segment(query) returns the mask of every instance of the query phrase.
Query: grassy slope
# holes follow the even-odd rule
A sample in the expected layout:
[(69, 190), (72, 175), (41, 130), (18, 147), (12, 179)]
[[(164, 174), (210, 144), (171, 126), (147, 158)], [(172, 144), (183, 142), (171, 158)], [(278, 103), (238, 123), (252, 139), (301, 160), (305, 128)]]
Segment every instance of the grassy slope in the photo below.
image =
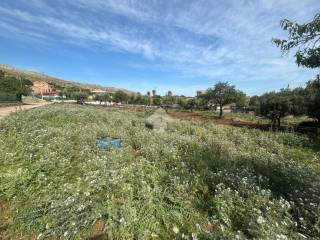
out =
[[(36, 236), (43, 237), (48, 236), (61, 237), (67, 239), (80, 239), (91, 234), (99, 223), (104, 226), (105, 236), (111, 239), (167, 239), (197, 236), (200, 239), (239, 238), (282, 239), (299, 239), (302, 235), (315, 238), (319, 237), (320, 155), (313, 147), (314, 143), (304, 137), (287, 133), (270, 133), (253, 130), (220, 127), (209, 123), (177, 122), (172, 124), (166, 133), (156, 134), (144, 127), (145, 114), (82, 106), (54, 105), (29, 111), (18, 113), (0, 121), (0, 200), (2, 205), (11, 210), (6, 218), (0, 218), (0, 238), (21, 239)], [(107, 152), (100, 152), (95, 145), (95, 138), (104, 135), (122, 137), (125, 147)]]

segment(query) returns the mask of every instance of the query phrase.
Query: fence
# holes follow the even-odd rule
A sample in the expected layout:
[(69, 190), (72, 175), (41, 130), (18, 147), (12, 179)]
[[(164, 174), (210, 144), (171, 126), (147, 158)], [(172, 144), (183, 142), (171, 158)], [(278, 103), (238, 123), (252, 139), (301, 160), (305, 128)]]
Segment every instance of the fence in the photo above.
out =
[(4, 92), (0, 92), (0, 102), (15, 102), (19, 101), (17, 94), (10, 93)]

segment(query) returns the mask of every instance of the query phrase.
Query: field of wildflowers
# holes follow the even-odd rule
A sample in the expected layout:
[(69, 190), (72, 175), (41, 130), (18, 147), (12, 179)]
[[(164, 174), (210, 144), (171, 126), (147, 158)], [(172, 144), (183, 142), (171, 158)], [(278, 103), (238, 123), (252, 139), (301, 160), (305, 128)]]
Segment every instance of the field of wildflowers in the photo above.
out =
[[(6, 217), (0, 217), (0, 239), (85, 239), (100, 234), (101, 239), (308, 239), (320, 239), (320, 152), (316, 140), (292, 133), (277, 133), (230, 127), (223, 127), (208, 123), (173, 121), (166, 132), (155, 132), (145, 127), (146, 113), (135, 113), (124, 110), (85, 106), (57, 104), (14, 114), (0, 121), (0, 205), (6, 206)], [(96, 145), (96, 139), (101, 136), (118, 137), (123, 140), (123, 148), (101, 151)]]

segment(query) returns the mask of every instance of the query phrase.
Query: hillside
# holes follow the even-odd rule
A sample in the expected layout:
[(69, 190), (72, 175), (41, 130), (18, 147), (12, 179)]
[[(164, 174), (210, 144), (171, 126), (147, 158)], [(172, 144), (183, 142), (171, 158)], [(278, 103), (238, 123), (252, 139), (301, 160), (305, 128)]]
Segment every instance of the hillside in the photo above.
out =
[(78, 87), (82, 89), (88, 89), (90, 90), (97, 89), (106, 91), (110, 93), (113, 93), (119, 90), (121, 90), (129, 94), (133, 94), (134, 92), (125, 89), (121, 89), (113, 87), (105, 87), (100, 85), (75, 82), (71, 81), (64, 80), (41, 73), (20, 69), (15, 68), (7, 65), (0, 64), (0, 70), (3, 71), (12, 76), (25, 78), (31, 81), (44, 81), (49, 83), (56, 84), (62, 87)]

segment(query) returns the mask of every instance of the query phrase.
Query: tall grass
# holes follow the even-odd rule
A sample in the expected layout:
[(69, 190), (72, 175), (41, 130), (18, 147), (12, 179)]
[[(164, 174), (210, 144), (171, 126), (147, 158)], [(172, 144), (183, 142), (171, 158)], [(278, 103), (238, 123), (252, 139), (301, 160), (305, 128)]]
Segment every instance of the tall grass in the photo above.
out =
[[(0, 121), (0, 201), (10, 206), (12, 222), (0, 228), (0, 237), (17, 240), (20, 235), (27, 237), (69, 239), (83, 239), (94, 234), (97, 223), (103, 223), (101, 230), (105, 239), (284, 239), (320, 238), (320, 183), (319, 174), (320, 170), (319, 153), (311, 147), (314, 143), (305, 137), (288, 133), (271, 133), (254, 130), (220, 127), (210, 123), (176, 122), (171, 124), (166, 133), (156, 133), (144, 127), (145, 114), (125, 111), (83, 106), (53, 105), (15, 114)], [(104, 152), (100, 152), (94, 141), (100, 136), (120, 137), (123, 141), (123, 148)]]

